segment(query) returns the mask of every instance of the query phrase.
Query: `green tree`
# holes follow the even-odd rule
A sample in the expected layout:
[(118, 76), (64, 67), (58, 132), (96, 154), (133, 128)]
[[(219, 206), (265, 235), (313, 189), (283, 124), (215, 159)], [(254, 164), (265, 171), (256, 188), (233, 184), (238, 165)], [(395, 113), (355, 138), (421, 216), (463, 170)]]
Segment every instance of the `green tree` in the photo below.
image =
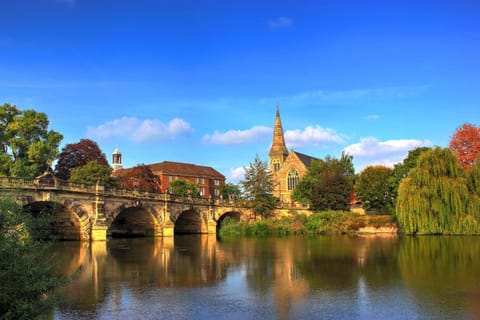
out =
[(182, 179), (178, 179), (173, 181), (169, 184), (169, 188), (170, 192), (171, 193), (175, 195), (187, 195), (198, 196), (199, 194), (197, 185), (187, 180)]
[(352, 192), (352, 185), (344, 175), (339, 171), (334, 170), (326, 172), (319, 183), (315, 186), (311, 201), (311, 206), (312, 210), (317, 211), (336, 210), (343, 211), (347, 211), (351, 208), (349, 202)]
[(341, 158), (338, 159), (327, 156), (322, 160), (313, 161), (307, 172), (300, 180), (292, 194), (292, 199), (301, 203), (311, 205), (311, 208), (316, 211), (327, 210), (349, 210), (349, 204), (351, 199), (355, 177), (353, 162), (353, 157), (343, 152)]
[(30, 110), (21, 111), (16, 106), (8, 104), (0, 105), (0, 146), (0, 174), (8, 176), (12, 176), (32, 178), (41, 174), (49, 168), (56, 157), (58, 153), (58, 148), (63, 136), (59, 133), (52, 130), (48, 130), (49, 121), (46, 114)]
[(407, 156), (402, 163), (395, 164), (393, 170), (392, 175), (390, 179), (390, 183), (392, 192), (394, 199), (396, 199), (398, 192), (398, 188), (402, 180), (407, 177), (410, 170), (417, 166), (417, 161), (421, 154), (432, 149), (428, 147), (419, 147), (409, 151)]
[(88, 139), (81, 139), (78, 143), (68, 144), (64, 147), (58, 157), (54, 172), (56, 177), (63, 180), (69, 180), (72, 169), (86, 165), (90, 161), (97, 160), (100, 164), (108, 166), (108, 162), (105, 155), (95, 141)]
[[(466, 172), (461, 168), (453, 151), (437, 147), (421, 155), (418, 160), (418, 164), (400, 184), (396, 207), (397, 218), (401, 228), (407, 233), (412, 234), (478, 234), (480, 230), (479, 219), (480, 206), (478, 200), (469, 190), (467, 180)], [(478, 176), (472, 177), (471, 188), (475, 187)]]
[(74, 169), (71, 171), (70, 182), (83, 184), (90, 185), (94, 185), (98, 183), (101, 185), (109, 187), (113, 187), (117, 185), (117, 183), (115, 179), (111, 177), (112, 169), (110, 166), (101, 164), (98, 161), (94, 160), (89, 162), (85, 165)]
[(377, 165), (375, 166), (367, 166), (360, 174), (355, 185), (355, 191), (356, 197), (362, 201), (362, 205), (367, 213), (391, 213), (393, 210), (393, 196), (391, 188), (390, 181), (393, 170), (390, 168), (383, 166)]
[(30, 237), (29, 229), (33, 227), (36, 222), (11, 199), (0, 199), (0, 311), (1, 319), (33, 319), (50, 316), (53, 309), (54, 296), (52, 293), (55, 288), (66, 283), (66, 279), (56, 274), (54, 269), (56, 265), (55, 258), (48, 251), (49, 246), (47, 242), (39, 242)]
[(254, 162), (250, 164), (248, 168), (245, 168), (245, 178), (240, 182), (246, 199), (250, 201), (255, 214), (265, 217), (275, 208), (275, 204), (277, 200), (273, 195), (273, 187), (272, 178), (268, 168), (268, 164), (260, 159), (258, 155), (256, 155)]
[(225, 200), (228, 199), (232, 198), (235, 200), (239, 199), (241, 195), (241, 192), (240, 187), (232, 183), (225, 183), (227, 184), (220, 185), (219, 190), (220, 190), (220, 194)]

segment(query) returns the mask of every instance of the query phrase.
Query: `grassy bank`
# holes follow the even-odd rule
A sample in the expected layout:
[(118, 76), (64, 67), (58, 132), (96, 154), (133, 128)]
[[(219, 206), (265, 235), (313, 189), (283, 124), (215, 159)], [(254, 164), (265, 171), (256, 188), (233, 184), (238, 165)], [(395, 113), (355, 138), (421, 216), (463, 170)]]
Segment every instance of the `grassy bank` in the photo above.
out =
[(352, 212), (332, 211), (314, 213), (308, 217), (304, 215), (295, 215), (274, 219), (268, 219), (257, 221), (237, 221), (230, 219), (225, 219), (222, 224), (220, 231), (220, 235), (226, 237), (249, 236), (276, 236), (299, 235), (345, 234), (354, 234), (361, 228), (371, 226), (376, 228), (384, 226), (391, 226), (395, 224), (392, 220), (392, 216), (374, 216), (360, 215)]

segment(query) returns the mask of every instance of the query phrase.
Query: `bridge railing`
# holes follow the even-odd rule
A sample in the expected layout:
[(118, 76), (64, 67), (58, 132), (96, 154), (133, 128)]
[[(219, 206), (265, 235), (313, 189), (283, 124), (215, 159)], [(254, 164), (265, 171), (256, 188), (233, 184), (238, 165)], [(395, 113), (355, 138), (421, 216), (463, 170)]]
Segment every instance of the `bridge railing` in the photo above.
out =
[(0, 189), (13, 189), (56, 190), (69, 192), (90, 193), (97, 193), (109, 196), (129, 197), (138, 199), (161, 200), (176, 202), (180, 202), (188, 204), (206, 205), (227, 206), (234, 207), (238, 205), (237, 201), (230, 199), (224, 199), (220, 197), (209, 197), (209, 198), (185, 195), (177, 195), (168, 193), (150, 192), (112, 187), (107, 187), (95, 185), (90, 185), (74, 183), (67, 181), (56, 179), (45, 180), (37, 179), (30, 179), (11, 177), (0, 177)]

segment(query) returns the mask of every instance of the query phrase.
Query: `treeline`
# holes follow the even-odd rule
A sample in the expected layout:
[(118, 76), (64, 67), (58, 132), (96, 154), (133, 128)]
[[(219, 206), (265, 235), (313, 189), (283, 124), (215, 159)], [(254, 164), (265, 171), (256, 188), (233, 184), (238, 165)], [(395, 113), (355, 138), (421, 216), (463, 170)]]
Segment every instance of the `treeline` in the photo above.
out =
[[(459, 127), (453, 135), (448, 148), (418, 148), (410, 151), (404, 161), (391, 168), (383, 166), (369, 166), (359, 174), (355, 174), (352, 155), (344, 154), (338, 159), (328, 156), (321, 160), (313, 161), (306, 174), (301, 178), (292, 195), (292, 199), (308, 206), (314, 211), (348, 211), (352, 204), (359, 202), (368, 214), (393, 214), (403, 231), (413, 234), (479, 234), (479, 183), (480, 128), (468, 123)], [(106, 185), (152, 192), (160, 190), (160, 182), (147, 166), (139, 165), (132, 169), (118, 173), (114, 177), (105, 155), (94, 140), (85, 139), (65, 145), (60, 152), (59, 147), (63, 137), (60, 133), (48, 129), (49, 122), (46, 114), (30, 110), (23, 111), (10, 104), (0, 105), (0, 175), (27, 178), (33, 178), (50, 171), (57, 178), (77, 183)], [(273, 186), (268, 164), (257, 157), (245, 170), (245, 178), (237, 185), (230, 183), (220, 186), (220, 192), (223, 198), (244, 201), (259, 216), (268, 217), (279, 201), (273, 196)], [(197, 194), (196, 185), (186, 181), (176, 180), (170, 187), (173, 194)], [(55, 161), (55, 168), (50, 168)]]

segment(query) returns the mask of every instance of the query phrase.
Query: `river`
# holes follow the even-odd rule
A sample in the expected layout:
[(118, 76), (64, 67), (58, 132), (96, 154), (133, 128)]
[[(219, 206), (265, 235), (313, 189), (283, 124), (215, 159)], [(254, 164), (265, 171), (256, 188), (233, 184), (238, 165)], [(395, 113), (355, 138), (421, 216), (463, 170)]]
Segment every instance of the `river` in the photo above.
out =
[(58, 269), (64, 274), (75, 275), (69, 285), (61, 290), (60, 299), (55, 309), (54, 319), (322, 319), (480, 319), (480, 237), (362, 237), (336, 236), (251, 239), (219, 239), (214, 236), (186, 235), (156, 239), (115, 239), (96, 243), (64, 242), (55, 244), (51, 251), (62, 261)]

